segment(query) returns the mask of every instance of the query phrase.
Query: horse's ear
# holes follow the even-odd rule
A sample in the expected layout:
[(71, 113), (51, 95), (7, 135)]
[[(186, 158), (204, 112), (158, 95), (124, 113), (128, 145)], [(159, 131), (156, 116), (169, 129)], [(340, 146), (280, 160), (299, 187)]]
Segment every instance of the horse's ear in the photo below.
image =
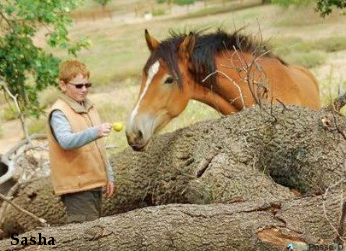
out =
[(182, 58), (188, 58), (190, 57), (195, 46), (195, 34), (191, 32), (189, 34), (180, 45), (179, 48), (179, 56)]
[(146, 28), (145, 31), (145, 37), (147, 45), (150, 51), (153, 52), (160, 44), (160, 42), (154, 38), (150, 36), (150, 35)]

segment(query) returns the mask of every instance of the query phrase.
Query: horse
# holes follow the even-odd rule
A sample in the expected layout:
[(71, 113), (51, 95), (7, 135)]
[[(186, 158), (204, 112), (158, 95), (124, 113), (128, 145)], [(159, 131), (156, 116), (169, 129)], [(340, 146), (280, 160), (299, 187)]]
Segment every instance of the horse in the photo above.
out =
[(308, 70), (301, 66), (288, 64), (280, 58), (269, 51), (264, 43), (238, 31), (229, 34), (221, 30), (208, 34), (202, 34), (198, 32), (191, 32), (187, 34), (172, 33), (170, 38), (160, 42), (152, 36), (145, 29), (145, 40), (151, 53), (142, 71), (142, 82), (137, 101), (129, 116), (126, 133), (128, 143), (134, 150), (139, 151), (143, 150), (153, 135), (162, 129), (167, 123), (180, 114), (186, 107), (190, 98), (202, 102), (214, 108), (225, 115), (240, 111), (255, 104), (274, 103), (280, 103), (284, 105), (294, 105), (308, 107), (315, 110), (320, 108), (319, 88), (316, 79)]

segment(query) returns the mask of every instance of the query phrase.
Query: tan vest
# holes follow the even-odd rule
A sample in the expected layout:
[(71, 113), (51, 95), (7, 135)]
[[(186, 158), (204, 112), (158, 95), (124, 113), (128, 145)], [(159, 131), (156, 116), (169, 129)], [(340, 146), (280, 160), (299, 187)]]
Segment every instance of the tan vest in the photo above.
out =
[(107, 182), (106, 163), (106, 157), (104, 145), (102, 139), (95, 140), (80, 148), (69, 150), (64, 150), (55, 139), (50, 126), (50, 118), (53, 111), (58, 110), (62, 111), (67, 118), (71, 126), (72, 132), (79, 132), (96, 125), (101, 124), (100, 119), (97, 111), (89, 101), (86, 101), (85, 108), (67, 96), (64, 95), (56, 101), (49, 112), (48, 121), (47, 132), (49, 147), (49, 151), (51, 170), (51, 174), (54, 190), (57, 195), (88, 190), (94, 188), (105, 186)]

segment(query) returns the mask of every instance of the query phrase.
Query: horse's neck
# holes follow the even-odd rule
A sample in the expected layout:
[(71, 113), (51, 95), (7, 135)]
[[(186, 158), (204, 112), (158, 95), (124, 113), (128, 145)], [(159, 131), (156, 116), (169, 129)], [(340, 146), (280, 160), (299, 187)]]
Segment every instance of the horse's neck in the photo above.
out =
[(216, 85), (211, 89), (204, 87), (200, 84), (196, 83), (193, 90), (193, 99), (203, 102), (224, 114), (228, 114), (242, 110), (245, 106), (249, 106), (254, 103), (251, 93), (247, 89), (249, 88), (244, 88), (244, 80), (241, 78), (245, 77), (240, 75), (237, 69), (241, 69), (246, 62), (251, 62), (254, 57), (250, 54), (244, 53), (240, 55), (229, 52), (231, 59), (227, 58), (223, 54), (216, 58), (216, 62), (218, 72), (217, 75), (218, 81), (216, 81)]
[[(315, 109), (319, 109), (319, 94), (317, 84), (315, 78), (307, 70), (291, 66), (287, 68), (280, 60), (273, 58), (254, 58), (251, 54), (242, 53), (240, 58), (236, 56), (239, 54), (231, 54), (232, 58), (221, 57), (217, 57), (216, 64), (218, 72), (217, 79), (217, 84), (210, 89), (199, 84), (195, 84), (193, 98), (209, 105), (224, 114), (228, 114), (242, 110), (244, 107), (249, 107), (259, 102), (276, 102), (306, 106)], [(254, 60), (256, 60), (256, 64), (253, 64)]]
[(233, 105), (232, 105), (230, 101), (226, 100), (223, 96), (216, 92), (218, 88), (214, 91), (211, 90), (198, 84), (194, 84), (192, 94), (192, 99), (202, 102), (212, 107), (217, 110), (223, 114), (229, 114), (240, 111), (240, 110)]

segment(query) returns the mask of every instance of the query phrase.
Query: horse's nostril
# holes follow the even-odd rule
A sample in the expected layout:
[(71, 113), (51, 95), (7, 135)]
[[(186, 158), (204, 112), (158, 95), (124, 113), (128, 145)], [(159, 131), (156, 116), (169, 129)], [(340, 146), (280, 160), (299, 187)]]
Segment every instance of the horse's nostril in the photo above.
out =
[(143, 138), (143, 134), (139, 129), (138, 134), (138, 138), (141, 139)]

